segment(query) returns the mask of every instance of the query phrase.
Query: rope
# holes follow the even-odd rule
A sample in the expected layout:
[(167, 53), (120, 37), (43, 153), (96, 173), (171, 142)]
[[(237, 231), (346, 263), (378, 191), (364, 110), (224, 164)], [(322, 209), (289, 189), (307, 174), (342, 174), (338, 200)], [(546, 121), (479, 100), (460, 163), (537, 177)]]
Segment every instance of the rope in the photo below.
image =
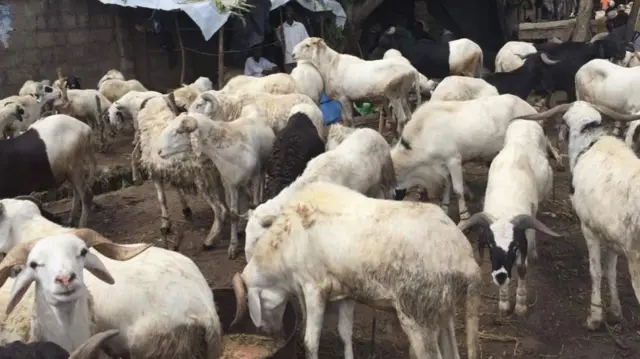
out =
[[(255, 46), (250, 48), (238, 50), (231, 50), (223, 51), (222, 54), (237, 53), (245, 52), (248, 51), (252, 50), (256, 48), (264, 48), (268, 46), (271, 46), (277, 43), (277, 41), (274, 41), (274, 42), (257, 47)], [(208, 56), (218, 56), (222, 53), (209, 53), (190, 48), (186, 47), (183, 48), (186, 50), (195, 53)], [(174, 49), (173, 52), (177, 52), (182, 51), (179, 49)], [(151, 53), (158, 52), (167, 52), (165, 51), (151, 51)]]

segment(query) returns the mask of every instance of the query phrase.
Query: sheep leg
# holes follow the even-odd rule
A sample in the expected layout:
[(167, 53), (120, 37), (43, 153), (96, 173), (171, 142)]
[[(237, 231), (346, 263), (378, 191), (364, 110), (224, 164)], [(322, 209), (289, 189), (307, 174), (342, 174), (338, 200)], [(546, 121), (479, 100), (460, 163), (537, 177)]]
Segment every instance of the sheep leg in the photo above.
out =
[(445, 181), (443, 195), (441, 205), (442, 210), (448, 215), (449, 211), (450, 202), (450, 198), (452, 187), (450, 176), (446, 176), (446, 180)]
[(142, 184), (142, 180), (140, 174), (138, 170), (137, 163), (141, 154), (141, 150), (140, 143), (141, 142), (137, 141), (132, 151), (131, 158), (132, 180), (134, 184), (138, 186)]
[(81, 205), (80, 194), (79, 194), (77, 189), (72, 184), (73, 196), (73, 197), (71, 205), (71, 209), (69, 215), (68, 222), (67, 222), (69, 227), (73, 227), (74, 225), (74, 219), (78, 214)]
[(422, 328), (417, 322), (400, 311), (397, 312), (397, 313), (400, 324), (403, 330), (409, 339), (411, 350), (411, 357), (417, 359), (442, 359), (437, 339), (438, 339), (438, 328)]
[(352, 333), (353, 335), (353, 322), (355, 305), (355, 301), (351, 300), (344, 300), (340, 302), (339, 311), (339, 315), (338, 328), (339, 334), (344, 345), (344, 359), (354, 359), (353, 348)]
[(263, 183), (263, 179), (262, 172), (261, 172), (253, 178), (252, 183), (252, 191), (251, 195), (252, 199), (252, 205), (254, 208), (258, 206), (261, 202), (261, 184)]
[(78, 223), (78, 227), (86, 227), (93, 200), (93, 194), (87, 183), (85, 181), (85, 172), (77, 170), (72, 174), (71, 181), (74, 191), (72, 210), (70, 214), (70, 225), (75, 216), (74, 209), (79, 204), (78, 201), (81, 202), (82, 208), (80, 217)]
[(460, 225), (467, 221), (470, 217), (464, 196), (464, 187), (463, 176), (462, 163), (460, 157), (455, 157), (447, 160), (447, 168), (450, 174), (451, 178), (452, 186), (454, 191), (458, 197), (459, 217), (460, 218), (459, 225)]
[(508, 283), (505, 283), (499, 286), (499, 298), (498, 305), (499, 313), (502, 315), (507, 315), (510, 309), (509, 287)]
[(395, 136), (398, 137), (402, 134), (407, 117), (404, 110), (403, 99), (396, 99), (391, 103), (394, 108), (394, 114), (396, 118), (396, 131)]
[(169, 240), (168, 236), (171, 231), (171, 224), (170, 220), (167, 206), (166, 201), (166, 195), (163, 183), (161, 180), (154, 180), (153, 182), (157, 193), (157, 197), (160, 203), (161, 211), (161, 233), (164, 244), (166, 249), (169, 249)]
[(536, 234), (535, 230), (531, 229), (525, 231), (525, 235), (527, 239), (527, 247), (528, 245), (527, 254), (527, 258), (531, 260), (537, 260), (538, 257), (536, 239)]
[(564, 165), (562, 161), (562, 157), (559, 152), (559, 150), (554, 147), (548, 139), (547, 142), (546, 140), (547, 144), (546, 146), (548, 154), (549, 155), (553, 158), (556, 163), (556, 170), (562, 172), (565, 170)]
[(341, 115), (342, 119), (347, 127), (354, 127), (354, 123), (352, 114), (353, 110), (353, 105), (352, 101), (348, 98), (344, 96), (343, 96), (339, 98), (339, 102), (341, 103)]
[(181, 206), (182, 208), (182, 213), (185, 219), (189, 221), (193, 220), (192, 219), (192, 211), (190, 208), (186, 199), (186, 195), (183, 189), (176, 188)]
[(307, 359), (318, 359), (318, 355), (321, 331), (323, 325), (326, 303), (322, 295), (315, 286), (305, 286), (303, 290), (306, 312), (304, 343), (307, 355)]
[(588, 250), (589, 258), (589, 269), (592, 283), (591, 302), (590, 313), (586, 323), (588, 330), (596, 330), (601, 325), (602, 319), (601, 278), (602, 280), (601, 261), (601, 254), (600, 241), (592, 231), (583, 224), (581, 226)]
[(455, 333), (455, 328), (453, 320), (453, 317), (450, 317), (445, 320), (441, 322), (441, 324), (438, 336), (438, 345), (440, 348), (443, 358), (452, 359), (460, 359)]
[(617, 286), (617, 264), (618, 254), (614, 251), (609, 249), (606, 253), (606, 270), (607, 280), (610, 298), (609, 309), (609, 313), (613, 320), (613, 321), (618, 322), (622, 317), (620, 300), (619, 298)]
[(227, 213), (225, 206), (221, 203), (220, 196), (213, 194), (211, 194), (204, 190), (200, 190), (200, 192), (203, 196), (205, 200), (210, 206), (214, 214), (214, 218), (212, 226), (207, 236), (204, 241), (203, 246), (203, 250), (209, 250), (214, 248), (216, 240), (222, 232), (222, 226)]
[(523, 316), (527, 311), (527, 292), (525, 276), (526, 276), (528, 260), (525, 256), (524, 260), (521, 255), (518, 255), (516, 261), (518, 280), (516, 291), (516, 296), (515, 313), (519, 316)]
[(379, 119), (378, 132), (382, 134), (386, 126), (385, 117), (385, 109), (389, 108), (388, 107), (387, 103), (385, 101), (380, 109), (379, 114)]
[(237, 230), (239, 218), (238, 209), (238, 203), (239, 191), (238, 186), (228, 185), (225, 182), (225, 191), (228, 196), (228, 202), (229, 210), (231, 211), (230, 215), (231, 219), (231, 233), (230, 242), (228, 250), (228, 255), (229, 259), (235, 259), (237, 254), (238, 244), (238, 235)]

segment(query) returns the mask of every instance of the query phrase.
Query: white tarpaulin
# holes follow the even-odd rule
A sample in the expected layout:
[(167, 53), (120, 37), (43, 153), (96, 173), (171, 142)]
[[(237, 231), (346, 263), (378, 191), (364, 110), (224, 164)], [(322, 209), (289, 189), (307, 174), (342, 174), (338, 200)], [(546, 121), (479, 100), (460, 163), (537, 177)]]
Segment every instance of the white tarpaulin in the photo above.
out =
[[(200, 2), (190, 2), (188, 3), (184, 0), (98, 0), (103, 3), (131, 7), (140, 7), (167, 11), (176, 10), (182, 10), (190, 17), (201, 30), (205, 40), (209, 40), (224, 24), (230, 16), (230, 12), (221, 13), (219, 9), (213, 4), (215, 0), (203, 0)], [(336, 17), (336, 24), (343, 27), (346, 20), (346, 14), (340, 4), (335, 0), (296, 0), (304, 7), (312, 11), (331, 11)], [(276, 9), (290, 0), (271, 0), (272, 5), (271, 10)]]

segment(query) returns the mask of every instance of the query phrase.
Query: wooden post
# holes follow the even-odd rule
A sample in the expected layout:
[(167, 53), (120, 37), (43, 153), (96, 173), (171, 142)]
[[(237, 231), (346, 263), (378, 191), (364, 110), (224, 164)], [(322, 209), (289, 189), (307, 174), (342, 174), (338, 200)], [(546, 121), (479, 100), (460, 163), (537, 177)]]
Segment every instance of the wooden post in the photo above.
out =
[(218, 36), (218, 89), (222, 89), (223, 85), (224, 73), (224, 25), (219, 29)]
[(640, 8), (640, 0), (635, 0), (632, 6), (626, 27), (625, 37), (625, 41), (629, 42), (632, 40), (634, 32), (635, 32), (635, 28), (637, 21), (638, 15)]
[(186, 56), (182, 37), (178, 19), (178, 15), (176, 12), (175, 21), (175, 25), (177, 33), (181, 55), (181, 67), (180, 84), (183, 84), (185, 80), (186, 62)]

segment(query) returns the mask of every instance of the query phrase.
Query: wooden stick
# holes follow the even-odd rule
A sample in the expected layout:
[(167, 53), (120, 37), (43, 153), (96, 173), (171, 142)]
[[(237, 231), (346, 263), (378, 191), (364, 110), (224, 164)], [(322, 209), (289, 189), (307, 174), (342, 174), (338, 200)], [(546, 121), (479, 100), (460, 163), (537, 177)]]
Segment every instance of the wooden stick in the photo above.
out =
[(218, 35), (218, 89), (221, 89), (223, 87), (224, 69), (224, 24), (220, 29)]
[(181, 67), (180, 84), (183, 84), (185, 80), (186, 60), (185, 62), (186, 55), (183, 43), (183, 41), (180, 28), (179, 26), (178, 15), (176, 14), (175, 20), (175, 24), (181, 52)]

